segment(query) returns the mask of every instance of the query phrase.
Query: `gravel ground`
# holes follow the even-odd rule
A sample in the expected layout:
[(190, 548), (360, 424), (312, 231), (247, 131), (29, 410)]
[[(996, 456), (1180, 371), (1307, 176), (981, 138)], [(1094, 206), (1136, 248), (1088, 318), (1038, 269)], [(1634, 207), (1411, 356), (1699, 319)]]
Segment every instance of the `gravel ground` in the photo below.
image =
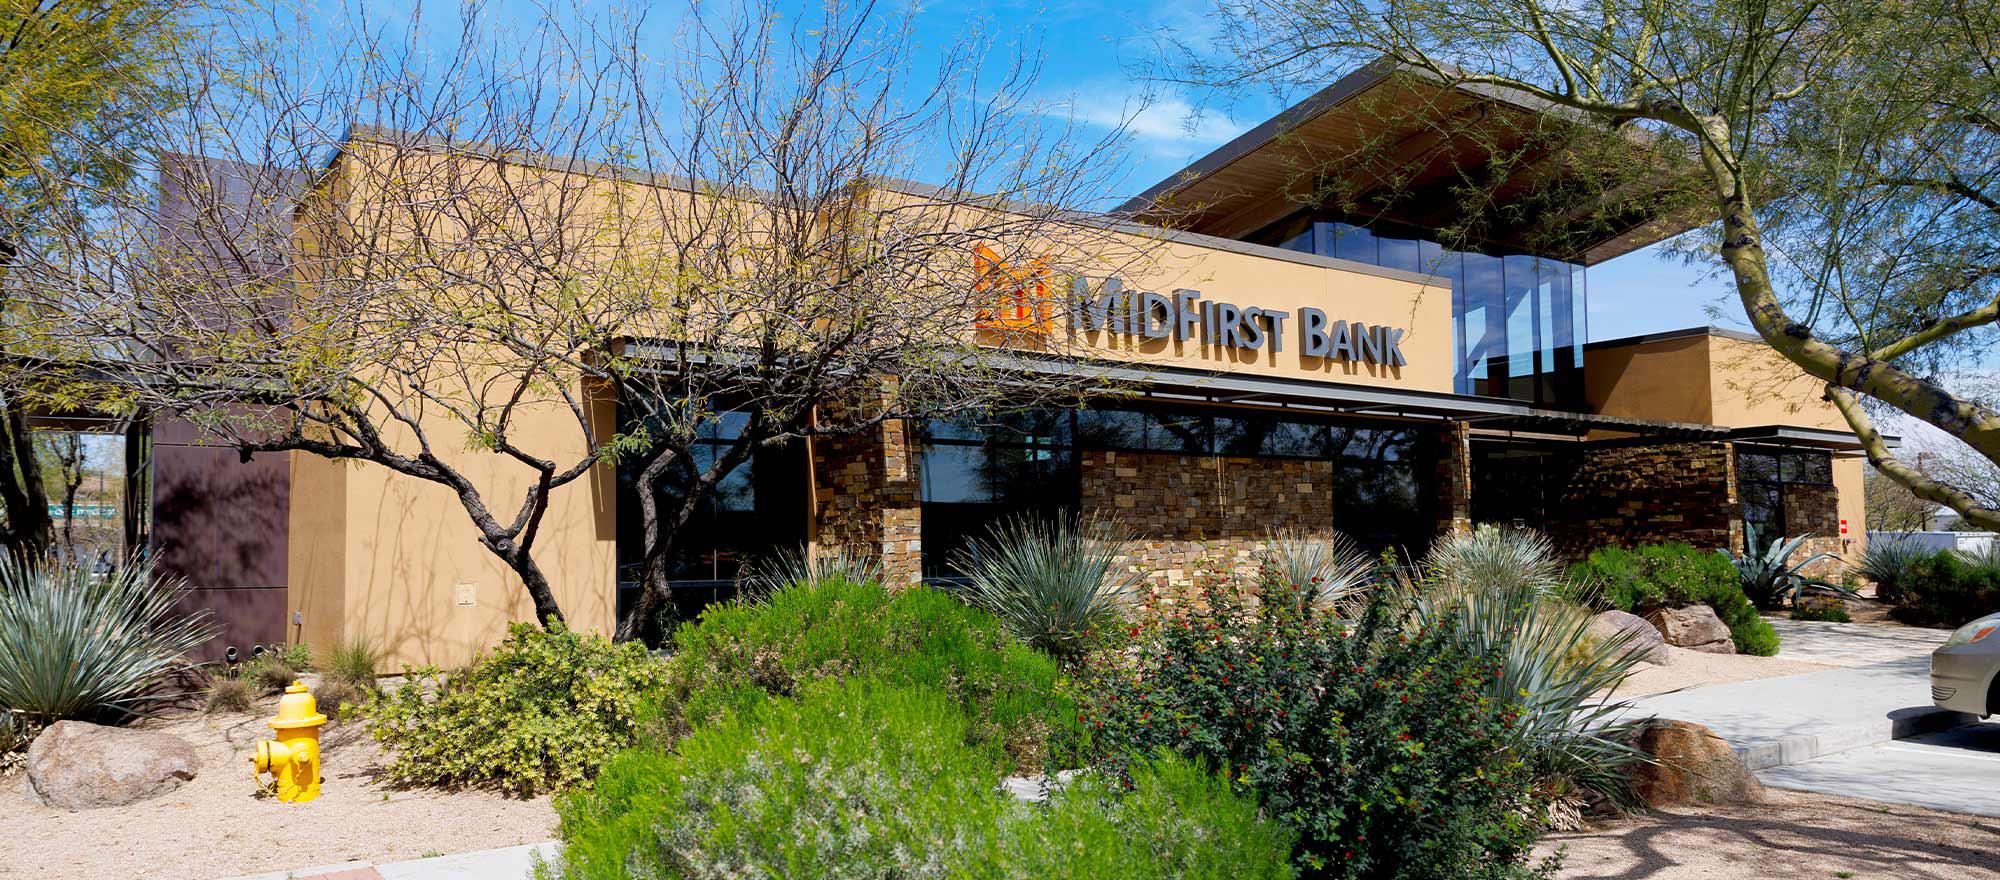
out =
[(1802, 674), (1836, 667), (1819, 663), (1783, 659), (1782, 654), (1776, 657), (1712, 654), (1670, 647), (1672, 662), (1663, 666), (1641, 664), (1616, 692), (1618, 698), (1628, 698), (1714, 684)]
[(322, 798), (302, 806), (255, 798), (247, 760), (254, 741), (268, 737), (269, 704), (256, 715), (194, 715), (147, 723), (146, 727), (171, 732), (194, 745), (203, 763), (196, 778), (170, 794), (122, 807), (70, 812), (34, 805), (25, 794), (25, 780), (17, 770), (0, 781), (0, 878), (144, 877), (202, 880), (360, 859), (380, 862), (538, 842), (553, 837), (554, 815), (547, 798), (523, 801), (481, 792), (394, 791), (376, 783), (380, 752), (358, 724), (333, 724), (323, 735), (326, 758)]
[(1672, 808), (1644, 816), (1614, 821), (1588, 831), (1550, 836), (1540, 847), (1542, 854), (1565, 848), (1564, 866), (1557, 876), (1566, 880), (1717, 880), (1724, 878), (1857, 878), (1931, 878), (1961, 880), (2000, 878), (2000, 820), (1952, 814), (1912, 807), (1772, 789), (1765, 803), (1730, 807)]

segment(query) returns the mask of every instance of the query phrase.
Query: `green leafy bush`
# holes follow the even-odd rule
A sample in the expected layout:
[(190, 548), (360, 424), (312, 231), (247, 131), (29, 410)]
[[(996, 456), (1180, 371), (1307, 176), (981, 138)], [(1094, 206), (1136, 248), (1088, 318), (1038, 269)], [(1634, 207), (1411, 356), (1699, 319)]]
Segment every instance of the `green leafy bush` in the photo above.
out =
[(1791, 612), (1791, 617), (1796, 620), (1847, 623), (1852, 619), (1843, 602), (1836, 600), (1829, 601), (1817, 599), (1809, 592), (1802, 601), (1795, 604)]
[(1736, 567), (1722, 554), (1699, 550), (1682, 542), (1669, 542), (1630, 549), (1613, 547), (1599, 548), (1571, 570), (1571, 579), (1594, 588), (1597, 606), (1643, 615), (1656, 609), (1701, 604), (1708, 605), (1730, 630), (1738, 653), (1766, 656), (1776, 655), (1780, 643), (1774, 630), (1764, 621), (1743, 591)]
[(1891, 609), (1892, 616), (1905, 623), (1921, 626), (1956, 627), (1974, 619), (2000, 610), (2000, 567), (1971, 562), (1949, 551), (1939, 551), (1909, 560), (1901, 581), (1901, 602)]
[(448, 787), (490, 787), (521, 796), (585, 786), (604, 762), (632, 742), (645, 706), (657, 697), (664, 679), (662, 665), (636, 643), (614, 645), (601, 636), (578, 634), (553, 621), (547, 629), (516, 623), (502, 645), (469, 669), (446, 678), (433, 668), (417, 669), (403, 688), (370, 702), (362, 712), (371, 720), (373, 736), (394, 751), (385, 775), (391, 783)]
[(1081, 657), (1101, 633), (1115, 626), (1121, 616), (1125, 595), (1139, 584), (1139, 576), (1116, 565), (1125, 538), (1107, 525), (1086, 518), (1022, 516), (1002, 519), (957, 558), (968, 579), (963, 593), (976, 605), (994, 614), (1011, 633), (1032, 647), (1069, 662)]
[(676, 654), (671, 664), (672, 699), (667, 706), (681, 715), (668, 719), (663, 734), (671, 738), (703, 723), (730, 715), (765, 694), (790, 695), (815, 680), (870, 675), (893, 683), (937, 688), (963, 708), (970, 720), (967, 735), (974, 743), (999, 743), (1022, 771), (1038, 770), (1052, 755), (1072, 751), (1077, 729), (1074, 704), (1059, 689), (1060, 670), (1056, 662), (1018, 642), (995, 617), (936, 590), (918, 586), (893, 593), (878, 584), (832, 579), (786, 585), (758, 602), (711, 606), (698, 621), (675, 632)]
[(1505, 672), (1493, 658), (1469, 654), (1444, 627), (1412, 628), (1392, 597), (1378, 596), (1350, 624), (1290, 596), (1282, 578), (1264, 578), (1256, 601), (1227, 586), (1206, 585), (1200, 600), (1146, 618), (1128, 650), (1101, 653), (1079, 688), (1100, 766), (1116, 770), (1136, 756), (1166, 749), (1224, 768), (1230, 779), (1258, 793), (1271, 814), (1300, 833), (1298, 863), (1313, 876), (1352, 878), (1473, 878), (1519, 876), (1538, 833), (1533, 769), (1518, 746), (1518, 708), (1491, 695), (1486, 683)]
[(1269, 878), (1289, 877), (1289, 837), (1282, 829), (1256, 820), (1256, 805), (1185, 762), (1146, 765), (1133, 775), (1138, 788), (1127, 794), (1095, 781), (1077, 784), (1045, 807), (1023, 804), (1000, 792), (995, 744), (968, 744), (968, 720), (954, 701), (933, 689), (900, 687), (862, 679), (824, 682), (805, 688), (801, 699), (759, 698), (742, 712), (691, 733), (668, 752), (644, 748), (628, 751), (606, 766), (595, 787), (558, 800), (563, 859), (542, 874), (582, 880), (635, 877), (990, 878)]
[(162, 693), (160, 686), (181, 664), (180, 658), (210, 638), (214, 630), (207, 613), (181, 616), (174, 611), (182, 589), (179, 581), (155, 580), (147, 567), (133, 564), (106, 578), (95, 577), (87, 566), (54, 563), (40, 564), (10, 555), (0, 561), (0, 707), (41, 726), (63, 719), (116, 722), (181, 696)]

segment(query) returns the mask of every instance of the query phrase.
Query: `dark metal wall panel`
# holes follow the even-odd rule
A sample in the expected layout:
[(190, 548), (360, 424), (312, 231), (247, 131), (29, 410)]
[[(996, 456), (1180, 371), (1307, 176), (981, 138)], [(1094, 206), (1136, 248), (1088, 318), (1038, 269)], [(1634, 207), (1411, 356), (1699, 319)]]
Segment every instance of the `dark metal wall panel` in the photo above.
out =
[(260, 454), (247, 463), (231, 448), (190, 444), (199, 438), (183, 421), (164, 419), (155, 434), (151, 549), (157, 574), (185, 578), (193, 591), (188, 608), (210, 607), (226, 635), (204, 650), (201, 660), (219, 659), (223, 647), (233, 643), (246, 653), (251, 644), (283, 640), (285, 631), (290, 477), (289, 453)]

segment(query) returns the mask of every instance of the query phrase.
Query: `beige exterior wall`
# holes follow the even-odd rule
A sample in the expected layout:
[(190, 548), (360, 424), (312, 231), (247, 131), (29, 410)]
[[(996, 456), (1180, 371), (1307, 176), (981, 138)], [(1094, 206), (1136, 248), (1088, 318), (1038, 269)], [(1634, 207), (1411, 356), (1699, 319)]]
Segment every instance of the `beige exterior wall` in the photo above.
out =
[(1694, 333), (1624, 345), (1593, 346), (1585, 351), (1586, 402), (1595, 412), (1613, 416), (1716, 425), (1735, 428), (1773, 425), (1847, 431), (1845, 420), (1822, 396), (1822, 384), (1761, 342), (1715, 333)]
[(1838, 516), (1846, 525), (1846, 534), (1840, 535), (1843, 559), (1851, 565), (1859, 563), (1866, 547), (1868, 526), (1866, 518), (1863, 482), (1866, 462), (1859, 455), (1833, 458), (1832, 475), (1838, 498), (1837, 506)]

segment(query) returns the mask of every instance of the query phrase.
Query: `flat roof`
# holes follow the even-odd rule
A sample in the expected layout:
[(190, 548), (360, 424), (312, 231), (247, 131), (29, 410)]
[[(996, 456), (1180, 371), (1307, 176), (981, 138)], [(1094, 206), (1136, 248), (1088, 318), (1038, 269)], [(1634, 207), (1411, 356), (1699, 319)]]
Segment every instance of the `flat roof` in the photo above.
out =
[[(1450, 81), (1384, 60), (1362, 67), (1220, 147), (1122, 205), (1119, 210), (1136, 218), (1227, 238), (1247, 236), (1304, 208), (1330, 175), (1327, 157), (1352, 157), (1357, 150), (1380, 150), (1379, 161), (1341, 163), (1343, 169), (1367, 164), (1341, 181), (1358, 193), (1361, 217), (1425, 231), (1479, 219), (1488, 231), (1474, 238), (1495, 250), (1536, 253), (1593, 265), (1659, 241), (1698, 225), (1703, 218), (1669, 206), (1667, 181), (1681, 164), (1652, 149), (1650, 133), (1627, 127), (1614, 133), (1530, 95), (1513, 90)], [(1616, 136), (1638, 161), (1657, 163), (1659, 185), (1625, 186), (1593, 196), (1595, 204), (1539, 205), (1533, 193), (1590, 184), (1575, 168), (1575, 153), (1561, 137), (1556, 144), (1531, 144), (1529, 136), (1552, 122), (1572, 132)], [(1494, 201), (1508, 207), (1470, 218), (1453, 195), (1468, 168), (1492, 169), (1494, 147), (1524, 150), (1513, 170), (1493, 184)], [(1401, 194), (1379, 180), (1391, 166), (1406, 177)], [(1550, 253), (1550, 242), (1563, 242), (1559, 253)]]

